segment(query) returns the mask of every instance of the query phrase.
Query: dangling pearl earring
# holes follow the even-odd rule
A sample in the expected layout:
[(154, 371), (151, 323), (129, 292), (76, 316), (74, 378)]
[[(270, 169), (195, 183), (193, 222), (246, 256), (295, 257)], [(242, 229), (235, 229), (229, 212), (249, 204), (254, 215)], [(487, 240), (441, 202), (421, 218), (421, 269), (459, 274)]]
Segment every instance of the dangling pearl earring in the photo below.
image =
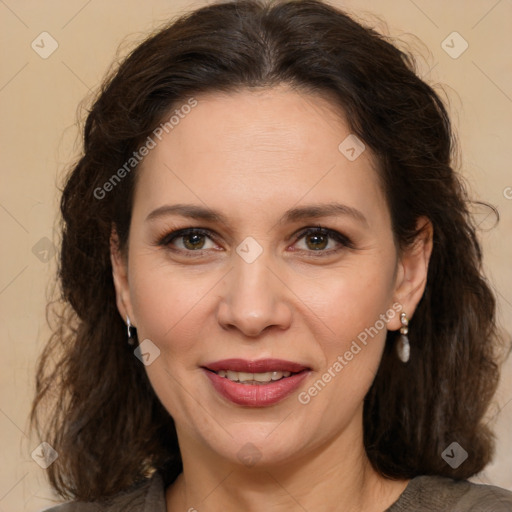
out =
[(400, 329), (400, 335), (397, 341), (396, 349), (398, 357), (403, 363), (407, 363), (410, 357), (410, 346), (408, 336), (408, 326), (409, 322), (406, 315), (403, 311), (400, 316), (400, 320), (402, 325)]
[(133, 345), (135, 341), (134, 338), (133, 334), (131, 330), (131, 323), (129, 318), (127, 315), (126, 320), (127, 327), (128, 343), (129, 345)]

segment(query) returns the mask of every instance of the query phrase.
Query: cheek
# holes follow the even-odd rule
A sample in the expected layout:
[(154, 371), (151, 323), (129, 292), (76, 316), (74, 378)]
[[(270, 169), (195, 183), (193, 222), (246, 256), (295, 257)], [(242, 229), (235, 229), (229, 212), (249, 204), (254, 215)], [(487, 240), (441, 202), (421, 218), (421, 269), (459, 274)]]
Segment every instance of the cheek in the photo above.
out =
[[(155, 266), (154, 261), (142, 257), (138, 260), (133, 258), (133, 266), (130, 270), (130, 291), (132, 304), (137, 320), (137, 332), (140, 342), (148, 338), (159, 348), (160, 354), (151, 364), (145, 367), (147, 374), (156, 395), (174, 419), (191, 426), (195, 423), (191, 419), (197, 416), (197, 404), (201, 399), (201, 389), (195, 387), (199, 381), (192, 377), (197, 370), (198, 356), (204, 348), (204, 321), (212, 315), (204, 309), (208, 306), (208, 294), (216, 282), (210, 278), (191, 277), (189, 273), (170, 268), (164, 265)], [(205, 418), (205, 423), (212, 418)]]
[(338, 269), (323, 278), (319, 275), (307, 283), (303, 282), (297, 293), (304, 301), (300, 314), (309, 324), (308, 329), (316, 340), (316, 347), (312, 346), (312, 353), (316, 354), (319, 368), (311, 387), (305, 390), (305, 394), (301, 395), (302, 403), (314, 402), (313, 408), (321, 411), (330, 404), (337, 405), (330, 413), (334, 422), (345, 422), (347, 415), (352, 414), (362, 401), (372, 383), (381, 359), (387, 332), (387, 319), (393, 318), (396, 313), (392, 307), (394, 274), (391, 259), (387, 270), (384, 264), (368, 258), (362, 265)]
[[(312, 333), (326, 344), (339, 348), (340, 340), (349, 341), (375, 324), (379, 318), (390, 306), (393, 287), (393, 256), (391, 250), (386, 252), (350, 255), (339, 266), (323, 267), (311, 265), (282, 268), (281, 277), (284, 283), (277, 299), (287, 302), (294, 313), (294, 327), (302, 328), (307, 322)], [(139, 339), (148, 338), (167, 350), (187, 350), (210, 328), (215, 328), (215, 308), (222, 299), (219, 295), (219, 290), (229, 294), (229, 288), (225, 288), (222, 277), (225, 272), (221, 268), (205, 270), (191, 265), (181, 268), (165, 261), (161, 256), (135, 249), (129, 258), (130, 298), (135, 314)], [(228, 286), (236, 285), (228, 279)]]
[[(314, 378), (298, 397), (300, 403), (308, 407), (310, 412), (323, 418), (321, 431), (327, 432), (334, 426), (345, 425), (355, 415), (370, 387), (378, 370), (384, 347), (387, 331), (386, 318), (391, 319), (396, 313), (392, 307), (391, 280), (382, 272), (371, 272), (369, 265), (366, 272), (361, 273), (355, 272), (339, 273), (337, 278), (316, 281), (315, 294), (306, 288), (298, 292), (305, 300), (301, 316), (310, 322), (308, 329), (316, 340), (316, 347), (312, 342), (309, 353), (317, 355), (316, 360), (320, 363)], [(311, 309), (315, 314), (307, 313), (306, 309)]]
[(325, 334), (325, 342), (337, 345), (341, 339), (345, 341), (356, 337), (360, 333), (373, 326), (378, 322), (376, 329), (386, 331), (379, 316), (383, 314), (391, 307), (393, 295), (393, 268), (386, 269), (382, 263), (378, 264), (367, 259), (356, 266), (335, 269), (327, 271), (318, 272), (308, 280), (298, 279), (294, 286), (294, 290), (305, 306), (316, 314), (312, 316)]
[(137, 320), (137, 330), (139, 334), (139, 339), (149, 338), (162, 350), (185, 354), (193, 345), (194, 337), (198, 338), (196, 332), (201, 324), (197, 319), (206, 303), (205, 299), (215, 283), (211, 276), (192, 275), (188, 270), (183, 271), (163, 265), (156, 266), (151, 258), (141, 258), (137, 260), (133, 258), (134, 264), (130, 271), (130, 297)]

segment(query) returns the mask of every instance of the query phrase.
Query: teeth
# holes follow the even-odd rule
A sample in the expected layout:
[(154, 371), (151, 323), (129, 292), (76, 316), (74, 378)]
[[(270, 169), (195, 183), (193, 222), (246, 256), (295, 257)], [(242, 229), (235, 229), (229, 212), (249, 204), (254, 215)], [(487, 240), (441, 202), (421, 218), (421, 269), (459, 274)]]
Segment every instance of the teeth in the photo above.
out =
[[(238, 377), (237, 380), (240, 382), (245, 382), (254, 380), (254, 374), (242, 372), (238, 372)], [(235, 380), (231, 377), (230, 378), (231, 380)], [(237, 373), (237, 372), (233, 372), (236, 373)]]
[(237, 372), (229, 370), (221, 370), (216, 372), (220, 377), (224, 377), (230, 380), (235, 382), (248, 383), (252, 384), (255, 383), (268, 383), (279, 380), (290, 376), (292, 372), (286, 371), (278, 371), (261, 373), (257, 373)]
[(253, 380), (260, 382), (269, 382), (272, 380), (277, 380), (277, 378), (275, 379), (272, 378), (273, 375), (279, 373), (277, 372), (268, 372), (264, 373), (257, 373), (253, 374)]
[(238, 372), (233, 372), (235, 371), (228, 370), (227, 373), (227, 378), (231, 380), (237, 380), (238, 382)]

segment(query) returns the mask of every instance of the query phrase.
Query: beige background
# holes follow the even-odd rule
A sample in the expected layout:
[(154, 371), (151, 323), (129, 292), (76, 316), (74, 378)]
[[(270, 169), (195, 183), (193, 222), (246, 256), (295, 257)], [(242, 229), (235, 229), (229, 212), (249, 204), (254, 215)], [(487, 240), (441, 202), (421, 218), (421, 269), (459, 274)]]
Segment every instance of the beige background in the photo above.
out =
[[(77, 105), (85, 97), (94, 93), (122, 42), (121, 56), (148, 32), (175, 14), (202, 5), (206, 2), (179, 0), (128, 1), (68, 0), (0, 0), (0, 35), (2, 58), (0, 70), (1, 153), (0, 224), (2, 231), (2, 257), (0, 271), (1, 390), (0, 395), (0, 511), (36, 511), (56, 503), (45, 481), (45, 472), (31, 458), (30, 453), (40, 443), (29, 434), (27, 416), (33, 391), (34, 362), (48, 334), (44, 316), (45, 296), (55, 264), (52, 241), (58, 240), (54, 229), (58, 196), (56, 186), (66, 165), (76, 156), (79, 146), (76, 124)], [(481, 223), (487, 270), (499, 296), (501, 320), (509, 335), (512, 331), (512, 187), (511, 163), (512, 159), (512, 70), (510, 52), (512, 45), (512, 0), (390, 0), (374, 2), (368, 0), (332, 1), (382, 30), (387, 30), (375, 15), (388, 22), (390, 34), (413, 44), (426, 58), (422, 63), (422, 76), (445, 85), (454, 122), (460, 133), (463, 172), (476, 196), (497, 206), (502, 220), (496, 229), (490, 230), (492, 223), (484, 211), (476, 212)], [(494, 463), (474, 479), (512, 488), (512, 364), (508, 361), (493, 411), (499, 442)], [(45, 60), (31, 48), (31, 43), (45, 30), (58, 42), (58, 49)], [(456, 59), (447, 54), (440, 43), (456, 30), (470, 46)], [(453, 52), (461, 49), (462, 40), (448, 40)], [(425, 45), (413, 38), (414, 33)]]

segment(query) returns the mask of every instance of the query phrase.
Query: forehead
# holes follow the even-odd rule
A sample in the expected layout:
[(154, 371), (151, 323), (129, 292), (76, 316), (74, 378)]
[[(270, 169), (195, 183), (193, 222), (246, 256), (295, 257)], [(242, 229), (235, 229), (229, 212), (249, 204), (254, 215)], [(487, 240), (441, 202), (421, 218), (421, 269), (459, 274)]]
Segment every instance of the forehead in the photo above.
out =
[(270, 89), (244, 90), (231, 93), (212, 93), (195, 96), (196, 106), (180, 110), (180, 103), (168, 115), (176, 114), (172, 128), (164, 131), (142, 163), (135, 196), (135, 207), (142, 206), (144, 210), (174, 201), (202, 202), (211, 207), (227, 209), (232, 205), (239, 208), (250, 203), (287, 208), (298, 202), (339, 201), (341, 197), (349, 206), (354, 203), (382, 208), (385, 204), (371, 152), (366, 148), (356, 159), (349, 159), (344, 151), (346, 144), (353, 137), (341, 109), (323, 96), (302, 92), (282, 86)]

